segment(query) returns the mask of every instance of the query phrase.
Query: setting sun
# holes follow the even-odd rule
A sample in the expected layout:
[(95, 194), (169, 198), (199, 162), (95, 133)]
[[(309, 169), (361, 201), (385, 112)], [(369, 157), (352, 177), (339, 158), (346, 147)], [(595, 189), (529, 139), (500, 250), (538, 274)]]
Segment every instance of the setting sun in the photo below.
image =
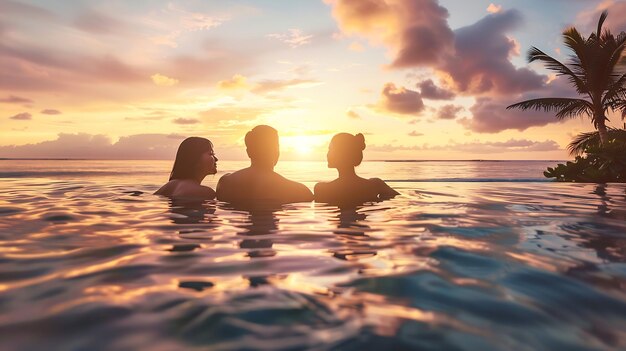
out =
[(330, 139), (331, 135), (295, 135), (291, 136), (287, 136), (281, 137), (281, 144), (286, 153), (291, 153), (296, 154), (293, 156), (305, 156), (308, 158), (312, 156), (319, 158), (323, 157), (328, 140)]

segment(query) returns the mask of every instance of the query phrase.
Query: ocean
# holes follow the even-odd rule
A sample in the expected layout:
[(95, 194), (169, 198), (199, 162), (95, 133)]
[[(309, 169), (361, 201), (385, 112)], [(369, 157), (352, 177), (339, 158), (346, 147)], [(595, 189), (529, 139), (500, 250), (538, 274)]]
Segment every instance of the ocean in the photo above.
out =
[[(182, 202), (151, 195), (168, 177), (172, 161), (24, 160), (0, 160), (0, 350), (584, 350), (626, 350), (626, 184), (585, 184), (552, 182), (541, 174), (556, 161), (365, 161), (357, 170), (362, 177), (380, 177), (402, 194), (394, 199), (352, 208), (341, 208), (312, 202), (244, 212), (219, 201)], [(312, 188), (315, 182), (334, 179), (337, 174), (322, 162), (280, 162), (277, 171)], [(221, 174), (247, 166), (245, 161), (218, 161), (219, 174), (205, 178), (204, 185), (214, 187)]]

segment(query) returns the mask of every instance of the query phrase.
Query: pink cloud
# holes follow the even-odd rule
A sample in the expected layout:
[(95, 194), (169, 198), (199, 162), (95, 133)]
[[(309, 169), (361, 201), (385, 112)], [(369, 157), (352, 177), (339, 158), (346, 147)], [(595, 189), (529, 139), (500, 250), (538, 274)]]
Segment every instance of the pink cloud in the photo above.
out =
[(420, 93), (407, 89), (404, 87), (396, 87), (396, 85), (392, 83), (386, 83), (381, 94), (381, 99), (377, 107), (393, 113), (414, 115), (419, 113), (424, 110), (425, 107), (422, 99)]
[(132, 27), (130, 24), (106, 13), (94, 10), (88, 10), (79, 14), (74, 21), (74, 25), (79, 29), (92, 34), (116, 34), (129, 33)]
[(438, 0), (413, 0), (409, 1), (399, 0), (325, 0), (333, 6), (333, 15), (337, 20), (343, 32), (349, 35), (356, 34), (366, 36), (376, 43), (382, 43), (388, 46), (393, 52), (395, 57), (391, 66), (398, 68), (437, 63), (440, 59), (451, 47), (454, 36), (447, 23), (448, 11), (439, 5)]
[(187, 125), (200, 123), (200, 121), (198, 119), (194, 118), (177, 118), (173, 120), (173, 123), (183, 125)]
[(82, 158), (105, 159), (173, 159), (178, 146), (184, 137), (176, 134), (145, 134), (133, 135), (120, 138), (117, 142), (113, 142), (108, 136), (86, 134), (82, 133), (76, 134), (60, 133), (56, 140), (44, 141), (39, 143), (20, 145), (0, 146), (0, 157), (23, 158)]
[(580, 13), (577, 20), (577, 23), (583, 23), (583, 27), (581, 29), (577, 24), (576, 26), (582, 31), (587, 34), (597, 31), (597, 23), (603, 10), (607, 10), (609, 13), (605, 22), (603, 28), (607, 29), (614, 33), (619, 33), (626, 30), (626, 2), (622, 1), (608, 0), (603, 1), (592, 9)]
[(459, 29), (455, 31), (456, 42), (455, 47), (456, 54), (447, 58), (437, 69), (450, 77), (455, 88), (458, 92), (468, 94), (481, 94), (504, 95), (515, 93), (520, 93), (541, 88), (547, 78), (527, 68), (516, 68), (509, 59), (514, 56), (518, 47), (516, 42), (504, 35), (522, 22), (521, 14), (514, 10), (489, 15), (476, 23)]
[(33, 100), (13, 95), (9, 95), (8, 97), (4, 98), (0, 98), (0, 103), (4, 103), (23, 104), (29, 104), (34, 102)]
[(18, 16), (27, 16), (39, 19), (53, 19), (57, 17), (54, 13), (46, 9), (37, 6), (15, 1), (9, 0), (4, 0), (0, 2), (0, 13), (9, 16), (9, 15)]
[(474, 24), (452, 31), (447, 23), (448, 11), (440, 6), (438, 0), (327, 0), (333, 7), (333, 14), (345, 34), (364, 36), (375, 42), (381, 43), (389, 47), (393, 55), (391, 67), (396, 68), (429, 67), (435, 69), (457, 93), (468, 95), (502, 95), (524, 92), (541, 88), (546, 78), (526, 68), (517, 69), (509, 60), (519, 52), (519, 45), (505, 34), (521, 25), (522, 20), (521, 13), (515, 10), (502, 11), (488, 15)]
[(361, 117), (358, 113), (353, 110), (348, 110), (347, 113), (348, 117), (352, 118), (353, 119), (360, 119)]
[(261, 94), (273, 91), (277, 91), (285, 89), (290, 87), (310, 85), (314, 84), (318, 84), (319, 82), (315, 80), (305, 79), (292, 79), (288, 80), (264, 80), (257, 83), (255, 87), (251, 91), (257, 94)]
[(451, 104), (443, 106), (439, 109), (438, 114), (438, 118), (441, 119), (448, 119), (448, 120), (456, 118), (458, 113), (465, 109), (461, 106), (458, 106)]
[(496, 5), (492, 3), (490, 3), (490, 5), (486, 8), (487, 12), (492, 13), (497, 13), (501, 11), (502, 10), (502, 6), (500, 5)]
[(434, 83), (430, 78), (426, 80), (421, 82), (416, 85), (420, 88), (420, 92), (423, 98), (427, 99), (436, 100), (452, 100), (455, 96), (454, 92), (438, 87)]
[(414, 146), (396, 145), (387, 144), (379, 145), (373, 145), (367, 147), (371, 151), (388, 152), (399, 151), (455, 151), (466, 154), (492, 154), (514, 152), (543, 152), (561, 150), (560, 145), (553, 140), (538, 141), (534, 141), (526, 139), (510, 139), (503, 142), (482, 142), (476, 141), (464, 143), (450, 142), (445, 145), (430, 146), (426, 144)]
[(54, 109), (45, 109), (39, 112), (42, 114), (51, 115), (57, 115), (61, 114), (61, 111)]
[(515, 129), (521, 131), (534, 126), (544, 126), (551, 123), (561, 123), (556, 118), (554, 112), (532, 111), (524, 111), (517, 109), (506, 110), (506, 107), (515, 103), (526, 100), (544, 97), (577, 97), (576, 92), (565, 78), (557, 78), (538, 91), (536, 91), (504, 97), (482, 97), (477, 99), (475, 104), (469, 109), (473, 116), (472, 119), (464, 118), (458, 121), (467, 128), (475, 132), (488, 133), (495, 133), (509, 129)]
[(30, 120), (32, 119), (32, 115), (29, 113), (20, 113), (13, 116), (9, 117), (10, 119), (17, 120)]

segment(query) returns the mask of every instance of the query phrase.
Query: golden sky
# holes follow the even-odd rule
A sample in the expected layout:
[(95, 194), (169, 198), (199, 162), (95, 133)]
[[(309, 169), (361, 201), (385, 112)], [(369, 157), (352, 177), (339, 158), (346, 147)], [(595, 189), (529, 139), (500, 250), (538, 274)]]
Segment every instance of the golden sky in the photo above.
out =
[[(279, 130), (283, 159), (324, 159), (329, 139), (337, 132), (363, 133), (366, 137), (365, 159), (567, 159), (566, 145), (576, 133), (593, 130), (589, 120), (557, 121), (551, 114), (504, 110), (507, 105), (532, 97), (572, 95), (573, 89), (538, 65), (525, 63), (525, 52), (533, 45), (561, 60), (567, 60), (568, 51), (561, 45), (561, 32), (572, 24), (588, 35), (603, 8), (610, 10), (607, 25), (614, 33), (626, 29), (626, 1), (563, 0), (487, 1), (438, 0), (166, 1), (80, 1), (64, 2), (0, 0), (0, 157), (156, 158), (171, 159), (179, 142), (186, 136), (202, 136), (212, 140), (221, 159), (244, 159), (243, 135), (256, 124), (270, 124)], [(623, 125), (618, 116), (611, 116), (612, 126)]]

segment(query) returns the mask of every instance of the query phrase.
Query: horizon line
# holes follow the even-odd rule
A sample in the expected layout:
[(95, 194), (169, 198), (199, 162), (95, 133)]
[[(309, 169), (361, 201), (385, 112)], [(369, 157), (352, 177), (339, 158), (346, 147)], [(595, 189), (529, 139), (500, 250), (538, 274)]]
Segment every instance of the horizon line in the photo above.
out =
[[(564, 162), (567, 160), (549, 159), (467, 159), (372, 159), (370, 160), (363, 160), (363, 162), (446, 162), (518, 162), (522, 161), (531, 162)], [(0, 157), (0, 161), (173, 161), (170, 159), (143, 158), (130, 158), (126, 159), (118, 158), (36, 158), (20, 158)], [(326, 160), (319, 160), (303, 159), (301, 160), (287, 159), (281, 161), (294, 162), (326, 162)], [(248, 161), (248, 159), (225, 159), (224, 161)]]

